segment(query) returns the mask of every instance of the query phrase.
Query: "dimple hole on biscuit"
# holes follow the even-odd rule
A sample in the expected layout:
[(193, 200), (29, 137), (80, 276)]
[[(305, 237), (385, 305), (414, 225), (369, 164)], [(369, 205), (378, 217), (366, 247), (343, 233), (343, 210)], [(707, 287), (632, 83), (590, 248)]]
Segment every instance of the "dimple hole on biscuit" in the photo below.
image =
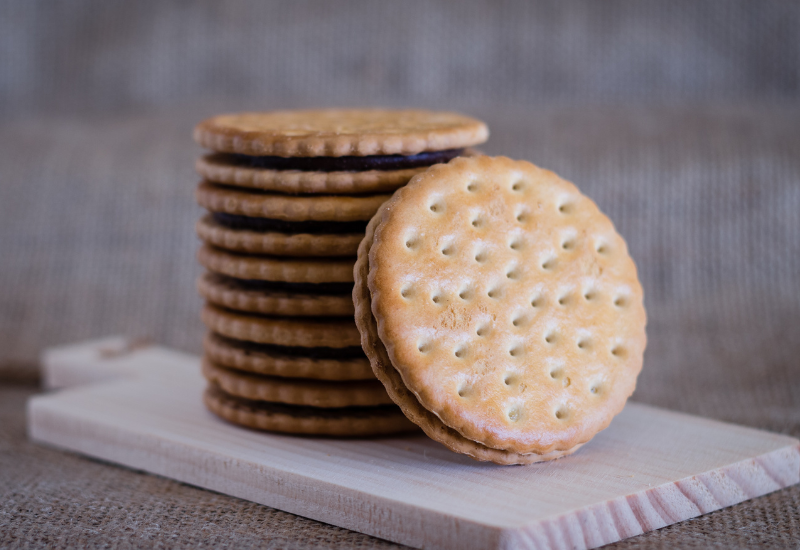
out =
[[(464, 436), (489, 447), (521, 453), (546, 453), (571, 448), (588, 440), (617, 414), (634, 388), (645, 343), (643, 298), (634, 265), (608, 219), (570, 184), (530, 164), (503, 158), (482, 157), (456, 160), (415, 177), (407, 187), (397, 192), (383, 212), (370, 253), (369, 287), (380, 336), (395, 367), (422, 405)], [(407, 336), (426, 335), (413, 340), (414, 355), (407, 352)], [(541, 368), (552, 359), (557, 359), (555, 368)], [(403, 261), (394, 261), (401, 249), (405, 255)], [(401, 235), (399, 250), (392, 235)], [(427, 306), (418, 299), (428, 296)], [(547, 390), (554, 382), (559, 390)], [(388, 294), (384, 288), (400, 289)], [(498, 325), (500, 313), (506, 320)]]

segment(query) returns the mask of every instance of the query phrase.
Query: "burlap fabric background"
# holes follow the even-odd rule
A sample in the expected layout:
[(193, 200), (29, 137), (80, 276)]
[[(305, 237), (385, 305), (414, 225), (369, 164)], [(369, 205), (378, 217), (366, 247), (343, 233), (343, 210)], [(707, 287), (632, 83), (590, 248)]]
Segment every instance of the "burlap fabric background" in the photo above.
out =
[[(534, 161), (574, 181), (609, 214), (628, 241), (645, 287), (650, 344), (635, 400), (800, 436), (800, 39), (800, 3), (785, 2), (693, 2), (486, 2), (335, 2), (198, 3), (16, 2), (0, 6), (0, 323), (0, 546), (150, 546), (383, 547), (389, 543), (220, 495), (29, 444), (24, 435), (24, 398), (32, 393), (38, 352), (47, 346), (115, 333), (145, 336), (167, 345), (197, 352), (202, 332), (193, 285), (196, 251), (193, 159), (201, 151), (189, 140), (192, 124), (216, 111), (310, 105), (377, 104), (459, 109), (487, 120), (493, 133), (485, 151)], [(619, 547), (797, 547), (800, 543), (800, 489), (794, 488), (621, 543)]]

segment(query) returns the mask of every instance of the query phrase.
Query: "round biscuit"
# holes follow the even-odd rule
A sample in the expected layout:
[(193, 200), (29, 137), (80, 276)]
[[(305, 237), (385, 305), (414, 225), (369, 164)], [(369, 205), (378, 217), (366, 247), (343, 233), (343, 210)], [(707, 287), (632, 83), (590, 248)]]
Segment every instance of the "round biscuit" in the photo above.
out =
[(456, 113), (419, 110), (356, 109), (323, 109), (319, 110), (294, 110), (263, 112), (250, 112), (220, 115), (206, 120), (197, 125), (194, 132), (194, 140), (202, 146), (216, 151), (258, 156), (308, 157), (323, 156), (411, 155), (426, 151), (436, 151), (468, 147), (482, 143), (488, 138), (488, 127), (479, 120)]
[(475, 157), (433, 167), (396, 192), (382, 212), (369, 255), (369, 287), (378, 334), (405, 385), (427, 409), (460, 434), (488, 447), (526, 454), (567, 451), (587, 441), (610, 423), (634, 390), (646, 343), (643, 293), (625, 243), (606, 216), (572, 184), (527, 162), (505, 158)]
[(443, 444), (454, 452), (466, 454), (479, 461), (488, 461), (503, 465), (528, 464), (551, 460), (571, 454), (582, 446), (577, 445), (567, 451), (555, 451), (545, 454), (528, 453), (524, 454), (491, 448), (466, 438), (455, 430), (446, 425), (435, 415), (423, 407), (413, 393), (406, 388), (399, 373), (392, 365), (385, 348), (378, 335), (377, 323), (371, 311), (371, 299), (368, 285), (369, 265), (369, 251), (372, 245), (375, 227), (380, 218), (380, 212), (368, 225), (366, 235), (359, 248), (359, 253), (354, 272), (355, 282), (353, 297), (356, 310), (355, 315), (356, 324), (361, 334), (362, 347), (369, 359), (374, 374), (383, 384), (389, 396), (402, 410), (409, 419), (421, 428), (431, 438)]
[(308, 407), (296, 407), (271, 403), (246, 400), (225, 394), (221, 389), (211, 383), (204, 393), (203, 398), (206, 407), (220, 418), (237, 425), (249, 428), (284, 433), (336, 437), (362, 437), (388, 435), (407, 432), (417, 429), (396, 407), (385, 406), (336, 409), (316, 409)]
[(227, 394), (246, 399), (325, 408), (337, 408), (359, 406), (373, 406), (391, 404), (392, 402), (381, 383), (376, 380), (347, 381), (311, 380), (295, 378), (275, 377), (237, 371), (217, 365), (205, 357), (202, 361), (202, 374), (208, 381), (217, 385)]
[(290, 347), (321, 347), (340, 348), (360, 346), (360, 336), (352, 318), (322, 318), (316, 319), (284, 317), (271, 317), (241, 313), (220, 308), (211, 304), (206, 304), (201, 313), (202, 322), (211, 330), (229, 338), (258, 343)]
[(334, 195), (289, 195), (240, 189), (216, 185), (203, 180), (196, 190), (195, 196), (198, 204), (210, 211), (249, 217), (266, 218), (285, 221), (324, 221), (341, 222), (369, 220), (377, 210), (391, 195), (385, 194), (354, 196)]
[(291, 234), (276, 232), (266, 232), (243, 229), (233, 229), (220, 224), (207, 214), (196, 223), (195, 230), (201, 240), (216, 247), (237, 252), (303, 257), (316, 256), (333, 257), (354, 256), (363, 234), (358, 233), (344, 234), (313, 234), (307, 233)]
[(216, 155), (204, 155), (198, 159), (195, 166), (197, 173), (206, 180), (219, 184), (287, 193), (308, 194), (349, 194), (390, 193), (408, 182), (414, 176), (424, 171), (427, 167), (385, 171), (381, 170), (372, 170), (356, 172), (345, 171), (327, 172), (292, 170), (278, 170), (237, 166), (226, 164)]
[(197, 279), (197, 289), (199, 294), (209, 302), (232, 310), (281, 316), (301, 316), (328, 317), (351, 316), (354, 311), (351, 295), (329, 295), (303, 294), (280, 291), (253, 289), (237, 283), (237, 281), (211, 272), (206, 272)]
[(210, 331), (203, 340), (204, 355), (215, 363), (228, 368), (270, 376), (340, 381), (349, 380), (369, 380), (374, 378), (368, 359), (364, 357), (341, 359), (316, 358), (282, 354), (251, 349), (245, 342), (240, 342), (219, 336)]
[[(281, 170), (238, 166), (227, 161), (225, 154), (210, 154), (199, 157), (195, 165), (196, 172), (204, 179), (217, 184), (294, 194), (363, 194), (390, 193), (407, 183), (413, 176), (425, 171), (428, 167), (422, 167), (394, 170), (337, 171), (330, 172), (295, 170)], [(482, 153), (472, 148), (468, 148), (463, 151), (461, 156), (475, 156)]]
[(198, 251), (197, 260), (201, 265), (211, 271), (239, 279), (299, 283), (323, 283), (352, 282), (354, 258), (324, 258), (306, 259), (251, 255), (227, 251), (204, 244)]

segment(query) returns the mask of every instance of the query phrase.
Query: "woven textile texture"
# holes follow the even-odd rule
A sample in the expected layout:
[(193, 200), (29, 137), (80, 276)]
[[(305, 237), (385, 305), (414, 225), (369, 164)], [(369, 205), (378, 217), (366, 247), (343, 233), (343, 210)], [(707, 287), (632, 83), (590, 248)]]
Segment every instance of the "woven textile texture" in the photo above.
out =
[[(800, 32), (800, 2), (728, 0), (423, 1), (394, 2), (344, 1), (109, 2), (85, 0), (57, 4), (34, 0), (0, 4), (0, 496), (0, 546), (123, 547), (389, 547), (389, 543), (192, 487), (29, 444), (24, 433), (24, 399), (34, 391), (38, 354), (48, 346), (114, 334), (133, 335), (197, 354), (203, 332), (195, 289), (197, 240), (192, 227), (202, 211), (194, 204), (194, 159), (202, 152), (189, 138), (195, 122), (222, 111), (339, 105), (380, 105), (455, 109), (485, 119), (493, 133), (484, 151), (532, 161), (571, 180), (600, 205), (627, 240), (642, 279), (649, 319), (645, 364), (634, 400), (800, 437)], [(792, 547), (800, 545), (800, 490), (796, 487), (618, 544), (622, 548)]]
[(30, 112), (113, 112), (126, 108), (183, 104), (188, 100), (225, 99), (249, 99), (248, 105), (263, 108), (263, 100), (286, 104), (424, 104), (447, 101), (532, 103), (542, 101), (683, 101), (688, 100), (797, 99), (800, 86), (800, 4), (791, 0), (668, 0), (567, 0), (408, 0), (401, 2), (372, 2), (368, 0), (302, 1), (200, 0), (193, 2), (75, 0), (63, 3), (29, 0), (0, 3), (0, 113), (11, 115)]

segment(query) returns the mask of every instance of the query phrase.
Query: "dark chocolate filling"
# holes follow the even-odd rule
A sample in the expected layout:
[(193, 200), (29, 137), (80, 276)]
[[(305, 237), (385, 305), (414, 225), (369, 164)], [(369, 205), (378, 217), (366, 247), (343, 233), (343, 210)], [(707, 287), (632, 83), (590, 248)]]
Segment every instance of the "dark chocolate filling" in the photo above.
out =
[(377, 416), (394, 416), (400, 411), (396, 405), (386, 405), (357, 407), (325, 408), (252, 400), (228, 394), (215, 384), (210, 383), (207, 389), (209, 395), (231, 402), (240, 407), (244, 407), (256, 411), (261, 411), (279, 414), (285, 414), (295, 417), (315, 417), (332, 419), (345, 417), (370, 418)]
[(335, 234), (364, 233), (369, 220), (363, 220), (343, 222), (335, 221), (289, 221), (266, 218), (259, 218), (236, 215), (219, 212), (212, 212), (213, 218), (220, 225), (233, 229), (243, 229), (266, 232), (279, 232), (289, 234)]
[(233, 288), (247, 290), (284, 291), (286, 292), (316, 295), (351, 295), (355, 283), (349, 282), (300, 283), (296, 282), (273, 281), (244, 279), (239, 279), (219, 274), (215, 274), (221, 278), (223, 283)]
[[(302, 357), (314, 359), (349, 359), (366, 357), (360, 346), (353, 346), (340, 348), (320, 347), (285, 346), (270, 344), (257, 343), (233, 339), (215, 333), (214, 336), (227, 345), (242, 350), (247, 356), (251, 353), (265, 353), (273, 356), (276, 355), (292, 357)], [(347, 320), (352, 323), (352, 319)]]
[(226, 164), (245, 167), (279, 170), (293, 170), (331, 172), (336, 171), (359, 171), (376, 170), (387, 171), (423, 167), (441, 163), (445, 163), (462, 154), (465, 149), (451, 149), (439, 151), (424, 152), (413, 155), (382, 155), (360, 156), (324, 157), (298, 157), (254, 156), (218, 153), (214, 155), (214, 160)]

